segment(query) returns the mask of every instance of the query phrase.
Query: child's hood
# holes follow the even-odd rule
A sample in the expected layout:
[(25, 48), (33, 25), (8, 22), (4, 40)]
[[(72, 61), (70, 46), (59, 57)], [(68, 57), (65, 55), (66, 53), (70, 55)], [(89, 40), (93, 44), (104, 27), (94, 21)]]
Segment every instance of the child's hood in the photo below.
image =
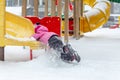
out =
[(48, 32), (48, 28), (44, 27), (46, 26), (41, 25), (37, 25), (35, 28), (35, 33), (44, 32)]

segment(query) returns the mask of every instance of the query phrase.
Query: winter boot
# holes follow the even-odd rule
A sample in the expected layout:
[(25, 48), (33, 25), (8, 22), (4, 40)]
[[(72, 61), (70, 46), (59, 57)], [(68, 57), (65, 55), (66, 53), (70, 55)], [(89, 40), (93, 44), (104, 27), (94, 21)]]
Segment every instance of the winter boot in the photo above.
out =
[(77, 52), (72, 48), (70, 44), (65, 45), (63, 48), (63, 52), (65, 53), (61, 53), (61, 59), (65, 60), (66, 61), (71, 61), (71, 62), (75, 60), (78, 62), (80, 62), (80, 58), (81, 59)]
[(70, 62), (68, 61), (72, 61), (77, 60), (75, 61), (80, 62), (80, 57), (77, 53), (71, 46), (70, 44), (64, 45), (61, 39), (57, 36), (53, 35), (48, 41), (49, 45), (49, 47), (54, 49), (56, 52), (56, 53), (62, 55), (60, 56), (62, 60)]

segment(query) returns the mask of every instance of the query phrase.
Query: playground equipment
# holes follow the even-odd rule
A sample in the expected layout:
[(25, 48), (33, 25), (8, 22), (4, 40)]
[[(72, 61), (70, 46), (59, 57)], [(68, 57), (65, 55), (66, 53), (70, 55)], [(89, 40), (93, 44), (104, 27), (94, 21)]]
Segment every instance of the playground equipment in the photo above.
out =
[[(66, 19), (63, 19), (62, 22), (61, 27), (62, 25), (62, 32), (65, 32), (65, 36), (66, 39), (65, 40), (69, 38), (66, 38), (67, 35), (66, 34), (68, 34), (68, 31), (71, 35), (72, 33), (77, 40), (78, 38), (79, 40), (80, 36), (84, 35), (84, 33), (93, 31), (94, 30), (98, 28), (107, 22), (110, 15), (110, 8), (111, 6), (109, 1), (104, 0), (100, 1), (94, 0), (74, 0), (73, 3), (74, 8), (73, 11), (73, 18), (70, 18), (68, 16), (68, 10), (67, 6), (69, 5), (65, 5), (65, 13), (64, 15)], [(91, 7), (93, 9), (86, 12), (83, 11), (83, 5), (87, 5)], [(63, 21), (67, 19), (69, 18), (69, 20), (69, 21), (65, 22), (67, 21)], [(66, 1), (65, 4), (66, 4), (70, 3)], [(69, 31), (68, 29), (67, 25), (68, 27), (69, 25)], [(78, 17), (79, 16), (81, 17)], [(67, 26), (64, 26), (65, 25)]]
[(60, 17), (45, 17), (41, 19), (39, 17), (33, 16), (29, 16), (25, 17), (29, 19), (30, 21), (31, 19), (31, 21), (34, 25), (37, 21), (38, 22), (43, 25), (47, 27), (48, 28), (50, 32), (54, 32), (58, 34), (60, 36), (61, 36), (60, 29), (60, 24), (61, 20)]
[(40, 48), (40, 42), (34, 41), (30, 40), (32, 41), (23, 41), (15, 40), (8, 38), (5, 37), (6, 33), (7, 34), (11, 35), (17, 38), (25, 38), (25, 37), (29, 38), (34, 32), (33, 25), (28, 19), (15, 15), (5, 11), (5, 0), (0, 0), (0, 10), (1, 8), (0, 15), (0, 41), (1, 39), (0, 44), (0, 60), (4, 60), (4, 48), (6, 45), (21, 46), (30, 46), (31, 49), (36, 49)]
[(117, 18), (119, 18), (119, 22), (118, 22), (120, 26), (120, 16)]
[[(34, 35), (33, 25), (31, 21), (25, 18), (22, 18), (27, 16), (26, 13), (26, 6), (27, 0), (22, 0), (23, 5), (22, 8), (22, 15), (23, 17), (18, 16), (5, 11), (5, 0), (0, 0), (0, 5), (1, 9), (0, 14), (0, 41), (1, 39), (0, 46), (0, 59), (3, 60), (4, 60), (4, 48), (6, 45), (25, 46), (30, 46), (31, 50), (30, 52), (32, 52), (32, 49), (36, 49), (40, 47), (40, 43), (36, 41), (21, 41), (8, 38), (5, 37), (6, 33), (7, 34), (14, 36), (16, 38), (29, 38), (33, 33)], [(110, 5), (109, 1), (105, 1), (87, 0), (74, 0), (73, 19), (72, 26), (73, 24), (73, 29), (74, 37), (76, 37), (76, 39), (79, 39), (80, 35), (83, 35), (83, 33), (95, 30), (96, 29), (102, 25), (108, 20), (110, 13)], [(64, 28), (64, 40), (66, 44), (70, 41), (68, 41), (69, 31), (69, 11), (69, 0), (64, 0), (65, 5), (64, 12), (64, 20), (63, 25), (60, 24), (59, 26), (63, 26)], [(61, 17), (62, 9), (62, 0), (51, 0), (51, 16), (55, 16), (59, 17), (60, 18), (56, 18), (59, 23), (62, 19)], [(38, 0), (34, 0), (34, 15), (37, 16), (38, 16)], [(83, 4), (86, 4), (92, 7), (92, 10), (89, 11), (85, 13), (83, 11)], [(48, 15), (48, 0), (45, 0), (45, 17), (49, 16)], [(56, 9), (58, 14), (56, 15)], [(51, 25), (50, 23), (49, 25)]]
[[(5, 1), (1, 0), (0, 1), (1, 5), (0, 3), (1, 10), (0, 15), (1, 22), (0, 27), (0, 41), (1, 39), (0, 46), (0, 60), (4, 60), (4, 47), (8, 45), (9, 47), (9, 45), (12, 46), (30, 46), (30, 54), (28, 54), (31, 60), (32, 58), (32, 49), (36, 49), (43, 48), (43, 44), (42, 46), (41, 43), (37, 41), (31, 40), (30, 38), (34, 33), (34, 27), (32, 22), (28, 19), (24, 18), (25, 16), (24, 17), (25, 14), (25, 13), (22, 14), (24, 14), (23, 17), (19, 16), (16, 15), (5, 11)], [(42, 23), (49, 27), (48, 25), (51, 25), (50, 29), (52, 30), (53, 28), (52, 27), (55, 27), (54, 25), (57, 21), (57, 23), (59, 27), (57, 30), (57, 26), (56, 28), (57, 32), (56, 33), (60, 34), (60, 18), (58, 17), (47, 17), (41, 20), (39, 19), (41, 23)], [(38, 13), (35, 13), (38, 12), (36, 9), (39, 9), (35, 6), (35, 9), (36, 12), (33, 13), (36, 15), (38, 15)], [(38, 4), (37, 3), (36, 1), (37, 1), (39, 0), (34, 0), (35, 2), (34, 1), (34, 5)], [(6, 37), (6, 35), (10, 35), (11, 36), (15, 38)], [(26, 4), (26, 1), (28, 0), (23, 0), (23, 2), (24, 4), (22, 5)], [(26, 7), (23, 6), (23, 11), (24, 12), (24, 10), (25, 9), (26, 11)], [(27, 40), (24, 40), (24, 38), (26, 39), (27, 37)], [(22, 39), (23, 40), (18, 40), (18, 39)]]
[(106, 23), (110, 15), (110, 6), (111, 8), (110, 3), (109, 1), (103, 1), (89, 0), (84, 0), (84, 4), (86, 4), (90, 6), (91, 8), (92, 6), (92, 10), (89, 11), (83, 14), (85, 15), (82, 17), (80, 17), (80, 22), (81, 26), (80, 31), (84, 32), (83, 33), (92, 31), (98, 28), (102, 25)]
[[(80, 15), (80, 32), (84, 33), (93, 31), (94, 30), (98, 28), (102, 25), (106, 23), (110, 15), (110, 2), (108, 1), (103, 1), (89, 0), (84, 0), (83, 3), (83, 4), (88, 5), (93, 9), (89, 11), (84, 13), (81, 17)], [(72, 27), (74, 27), (73, 24), (74, 23), (70, 18), (69, 23), (70, 24), (69, 27), (70, 31), (73, 31), (74, 32)], [(62, 27), (64, 31), (64, 26), (62, 26)], [(64, 21), (63, 22), (64, 24)]]

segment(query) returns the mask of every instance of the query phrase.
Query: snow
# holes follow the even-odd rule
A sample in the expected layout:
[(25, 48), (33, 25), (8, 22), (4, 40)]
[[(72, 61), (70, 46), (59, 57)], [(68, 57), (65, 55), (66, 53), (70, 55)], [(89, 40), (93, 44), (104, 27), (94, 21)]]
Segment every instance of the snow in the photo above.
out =
[(17, 38), (11, 35), (7, 34), (6, 33), (5, 37), (11, 39), (19, 41), (35, 41), (35, 38), (32, 37), (28, 38)]
[[(73, 64), (65, 63), (58, 59), (55, 59), (54, 56), (51, 56), (52, 54), (47, 53), (46, 54), (44, 49), (38, 50), (39, 51), (34, 51), (33, 54), (36, 54), (35, 58), (32, 60), (27, 61), (16, 61), (13, 59), (11, 58), (17, 57), (18, 60), (19, 60), (19, 57), (23, 57), (24, 55), (29, 53), (29, 48), (27, 47), (23, 48), (23, 46), (20, 47), (16, 46), (9, 46), (5, 47), (5, 56), (6, 60), (4, 61), (0, 61), (0, 80), (120, 80), (120, 75), (119, 77), (120, 71), (120, 28), (113, 29), (105, 28), (99, 28), (92, 32), (86, 33), (85, 32), (84, 37), (83, 37), (78, 40), (73, 39), (75, 38), (69, 37), (69, 42), (72, 46), (79, 54), (81, 57), (81, 62), (77, 64)], [(9, 59), (12, 59), (12, 61), (9, 61)]]
[(21, 15), (22, 7), (6, 7), (6, 11), (10, 12), (17, 15)]

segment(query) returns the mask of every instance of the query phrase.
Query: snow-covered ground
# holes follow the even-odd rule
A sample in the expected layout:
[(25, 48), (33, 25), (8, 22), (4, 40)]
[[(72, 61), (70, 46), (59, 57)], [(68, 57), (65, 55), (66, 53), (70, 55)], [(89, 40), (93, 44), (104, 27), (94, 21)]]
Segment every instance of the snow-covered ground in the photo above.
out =
[[(81, 62), (77, 64), (71, 64), (65, 63), (61, 61), (57, 60), (53, 60), (50, 58), (50, 54), (45, 53), (45, 51), (43, 50), (39, 50), (39, 57), (36, 58), (31, 61), (19, 62), (11, 61), (13, 62), (8, 61), (0, 62), (0, 80), (120, 80), (120, 38), (120, 29), (118, 28), (116, 29), (100, 28), (90, 33), (86, 33), (84, 37), (78, 40), (76, 40), (72, 38), (70, 38), (70, 42), (72, 46), (76, 49), (81, 57)], [(19, 48), (15, 47), (10, 47), (6, 48), (7, 53), (8, 52), (17, 52), (17, 48), (19, 52), (24, 52), (23, 51), (27, 53), (28, 52), (24, 50), (28, 50), (28, 48), (21, 50), (19, 51)], [(15, 51), (12, 51), (10, 50), (15, 49)]]

